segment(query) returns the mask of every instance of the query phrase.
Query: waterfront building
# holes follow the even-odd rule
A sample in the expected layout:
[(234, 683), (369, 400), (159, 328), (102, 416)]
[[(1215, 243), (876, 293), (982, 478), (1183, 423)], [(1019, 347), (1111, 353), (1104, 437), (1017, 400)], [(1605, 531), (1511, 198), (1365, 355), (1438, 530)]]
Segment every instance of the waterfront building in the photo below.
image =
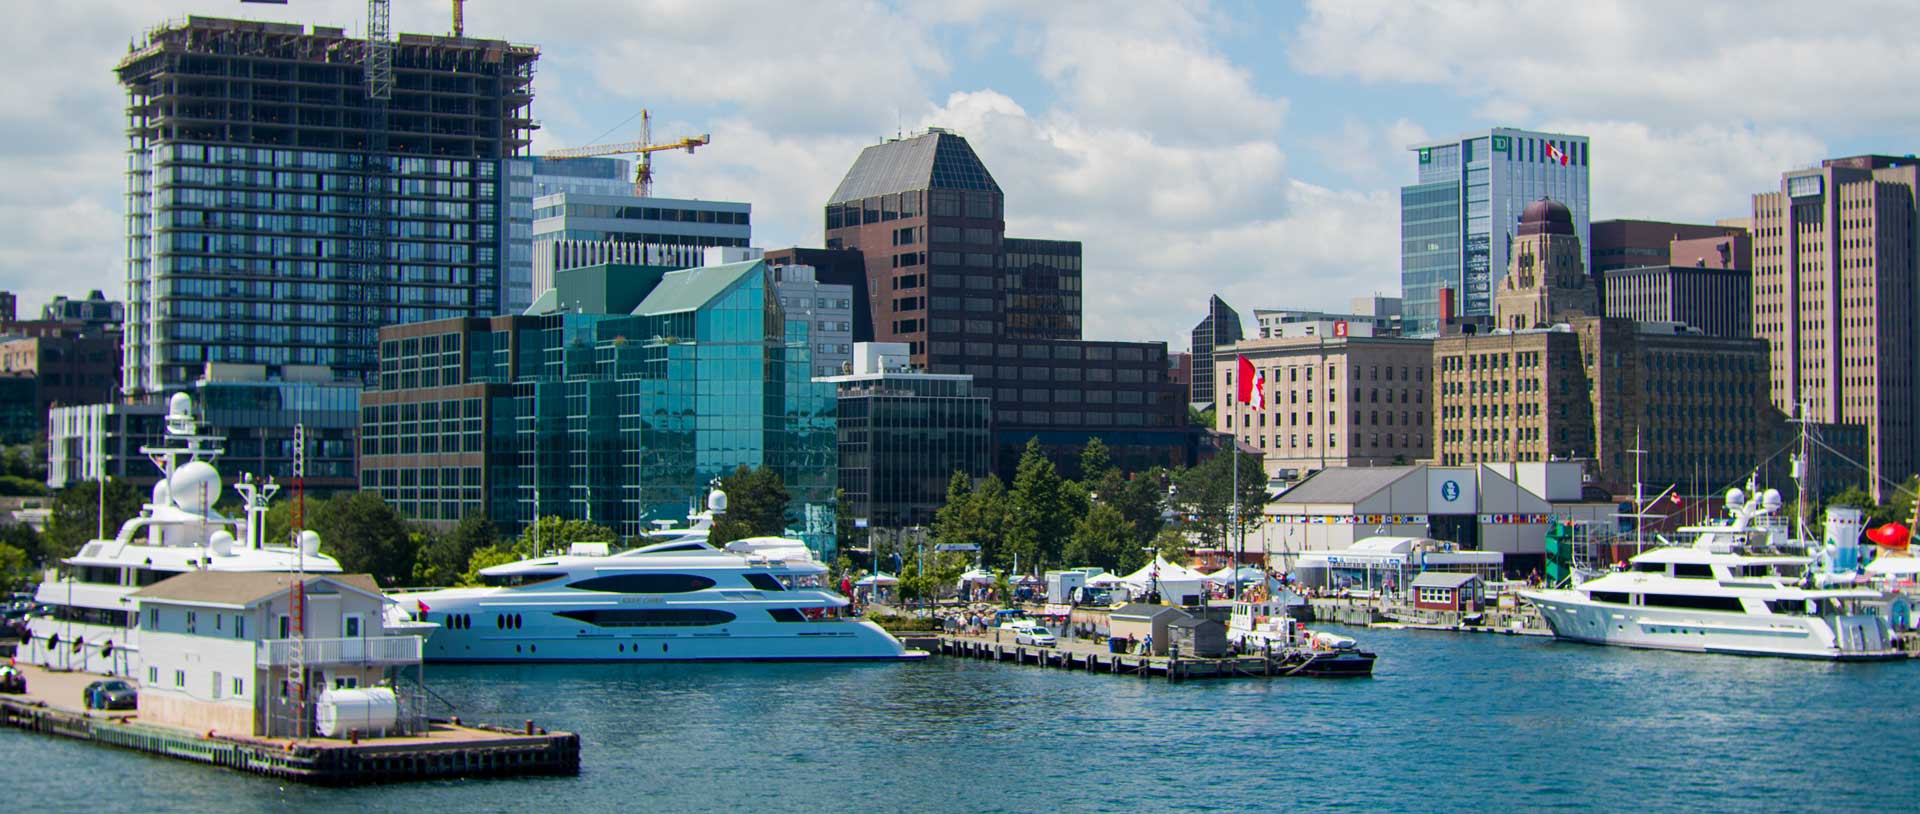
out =
[(1898, 483), (1920, 469), (1920, 432), (1916, 428), (1916, 381), (1920, 374), (1913, 315), (1920, 312), (1920, 257), (1916, 256), (1915, 233), (1920, 217), (1920, 163), (1910, 157), (1867, 155), (1825, 160), (1817, 167), (1784, 172), (1778, 190), (1753, 195), (1752, 328), (1770, 349), (1770, 400), (1782, 412), (1819, 423), (1865, 426), (1868, 443), (1864, 463), (1876, 478), (1849, 471), (1837, 479), (1840, 483), (1866, 482), (1877, 499), (1887, 499), (1885, 483)]
[[(1468, 331), (1451, 326), (1433, 345), (1436, 461), (1445, 466), (1497, 461), (1592, 460), (1591, 478), (1620, 492), (1639, 477), (1649, 483), (1711, 487), (1737, 480), (1768, 456), (1783, 431), (1779, 416), (1765, 401), (1766, 345), (1752, 340), (1708, 336), (1682, 325), (1598, 317), (1594, 288), (1584, 271), (1570, 212), (1556, 202), (1541, 200), (1528, 207), (1521, 220), (1512, 267), (1504, 278), (1491, 331)], [(1634, 450), (1648, 451), (1643, 461), (1634, 460)]]
[(389, 81), (369, 81), (366, 43), (332, 27), (193, 17), (153, 28), (116, 67), (127, 94), (128, 294), (122, 386), (133, 395), (187, 388), (208, 362), (257, 365), (273, 373), (287, 366), (321, 367), (351, 381), (370, 382), (377, 374), (376, 330), (382, 325), (496, 313), (507, 299), (503, 274), (514, 196), (505, 179), (531, 137), (532, 75), (538, 49), (497, 40), (401, 34), (383, 52), (392, 60)]
[(838, 387), (839, 486), (854, 517), (867, 519), (870, 528), (891, 529), (931, 525), (937, 510), (945, 504), (948, 484), (956, 471), (978, 480), (994, 470), (991, 400), (975, 393), (972, 377), (965, 374), (933, 374), (911, 368), (908, 349), (903, 343), (858, 343), (848, 373), (823, 379)]
[[(1193, 459), (1196, 435), (1187, 429), (1183, 390), (1167, 382), (1166, 344), (1058, 339), (1078, 329), (1080, 314), (1078, 244), (1065, 241), (1007, 241), (1002, 190), (964, 138), (935, 127), (908, 138), (892, 139), (864, 148), (824, 208), (827, 248), (862, 251), (875, 340), (908, 343), (913, 365), (933, 373), (972, 374), (977, 392), (994, 400), (997, 470), (1009, 479), (1026, 442), (1035, 437), (1057, 461), (1071, 461), (1089, 438), (1102, 437), (1120, 467), (1134, 471), (1154, 465), (1185, 465)], [(1010, 321), (1011, 312), (1050, 307), (1069, 309), (1072, 320)]]
[[(396, 690), (394, 722), (361, 735), (369, 737), (423, 731), (426, 721), (419, 700), (403, 690), (417, 688), (424, 640), (412, 628), (390, 629), (384, 624), (389, 600), (369, 574), (333, 574), (306, 576), (298, 600), (294, 596), (295, 574), (201, 570), (175, 575), (131, 594), (139, 624), (139, 720), (228, 735), (274, 737), (315, 734), (308, 720), (312, 705), (326, 690), (386, 687)], [(307, 695), (288, 689), (295, 668), (305, 668)], [(292, 609), (296, 601), (305, 601), (304, 614)]]
[[(208, 363), (192, 385), (176, 391), (191, 393), (201, 423), (225, 438), (223, 464), (231, 471), (291, 484), (295, 429), (300, 427), (306, 441), (305, 488), (320, 495), (354, 488), (357, 484), (355, 440), (359, 426), (358, 383), (335, 381), (326, 369), (289, 365), (271, 374), (266, 366)], [(168, 399), (153, 397), (51, 408), (44, 417), (48, 438), (48, 487), (58, 489), (105, 476), (150, 489), (159, 476), (140, 448), (164, 441)]]
[[(1431, 340), (1322, 336), (1246, 340), (1221, 349), (1215, 361), (1215, 374), (1221, 385), (1214, 405), (1217, 431), (1234, 433), (1244, 450), (1258, 450), (1264, 460), (1266, 477), (1294, 481), (1326, 467), (1405, 465), (1431, 456), (1430, 370), (1433, 360)], [(1238, 357), (1246, 357), (1265, 378), (1264, 408), (1235, 402)]]
[(1191, 332), (1191, 351), (1194, 363), (1189, 399), (1201, 409), (1216, 401), (1216, 349), (1233, 344), (1244, 338), (1243, 327), (1238, 314), (1217, 295), (1212, 295), (1208, 301), (1207, 315)]
[[(1519, 215), (1528, 204), (1543, 196), (1564, 202), (1572, 214), (1574, 231), (1583, 245), (1589, 245), (1589, 141), (1584, 136), (1495, 128), (1454, 138), (1425, 142), (1409, 147), (1418, 157), (1417, 183), (1401, 187), (1402, 293), (1407, 336), (1431, 337), (1439, 333), (1441, 292), (1450, 289), (1460, 317), (1491, 315), (1498, 282), (1510, 264), (1510, 248)], [(1583, 253), (1582, 268), (1592, 265)]]
[(1737, 338), (1751, 338), (1751, 271), (1747, 269), (1671, 265), (1615, 269), (1604, 272), (1600, 289), (1604, 298), (1604, 316), (1644, 322), (1668, 322), (1689, 325), (1710, 336)]
[(705, 498), (709, 481), (743, 466), (770, 468), (782, 477), (792, 498), (788, 516), (822, 557), (833, 556), (836, 387), (812, 378), (808, 322), (790, 317), (779, 304), (767, 263), (756, 261), (697, 268), (599, 266), (561, 271), (527, 315), (445, 320), (382, 328), (380, 386), (362, 393), (361, 483), (410, 517), (446, 525), (478, 512), (506, 530), (519, 530), (540, 514), (590, 520), (628, 537), (644, 534), (653, 520), (684, 521), (690, 502)]

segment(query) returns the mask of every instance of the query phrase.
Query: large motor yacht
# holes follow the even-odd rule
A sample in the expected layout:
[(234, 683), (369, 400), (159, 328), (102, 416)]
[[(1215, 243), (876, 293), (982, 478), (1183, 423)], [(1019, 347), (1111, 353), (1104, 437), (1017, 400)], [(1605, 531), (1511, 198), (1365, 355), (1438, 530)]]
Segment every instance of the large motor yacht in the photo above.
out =
[(137, 625), (128, 596), (141, 588), (180, 573), (196, 570), (338, 573), (341, 569), (335, 560), (319, 553), (319, 535), (304, 531), (296, 545), (270, 545), (264, 529), (268, 503), (279, 486), (247, 476), (234, 486), (244, 501), (244, 518), (229, 518), (214, 509), (223, 491), (221, 476), (212, 463), (223, 451), (220, 436), (201, 434), (190, 396), (179, 392), (170, 398), (163, 445), (142, 447), (162, 473), (140, 515), (126, 521), (114, 536), (89, 541), (74, 556), (64, 559), (66, 575), (50, 571), (36, 591), (35, 600), (53, 611), (29, 621), (30, 638), (18, 648), (18, 658), (47, 667), (136, 676), (138, 669)]
[(1789, 542), (1782, 524), (1764, 522), (1781, 509), (1781, 495), (1774, 489), (1747, 494), (1736, 488), (1728, 494), (1726, 520), (1679, 530), (1694, 537), (1691, 545), (1660, 547), (1631, 557), (1626, 566), (1570, 588), (1522, 592), (1522, 596), (1539, 609), (1557, 638), (1596, 644), (1689, 651), (1838, 660), (1872, 660), (1898, 658), (1888, 620), (1874, 610), (1886, 600), (1878, 591), (1829, 586), (1850, 585), (1859, 557), (1860, 513), (1839, 508), (1828, 513), (1825, 546), (1812, 553)]
[(677, 539), (607, 555), (597, 546), (576, 544), (570, 554), (530, 559), (482, 569), (483, 586), (399, 594), (396, 598), (422, 621), (439, 624), (424, 650), (427, 660), (483, 662), (540, 661), (857, 660), (886, 660), (921, 657), (874, 623), (849, 617), (849, 600), (824, 585), (827, 570), (800, 540), (774, 537), (747, 538), (715, 548), (700, 535), (682, 535)]

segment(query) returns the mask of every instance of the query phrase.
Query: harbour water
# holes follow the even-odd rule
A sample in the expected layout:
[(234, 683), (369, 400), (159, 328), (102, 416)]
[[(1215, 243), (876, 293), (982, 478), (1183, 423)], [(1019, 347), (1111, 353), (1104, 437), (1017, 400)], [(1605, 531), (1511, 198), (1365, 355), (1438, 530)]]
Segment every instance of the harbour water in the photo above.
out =
[(0, 730), (0, 753), (18, 810), (90, 813), (332, 811), (468, 814), (497, 811), (890, 811), (989, 812), (1343, 810), (1353, 811), (1514, 810), (1585, 811), (1906, 810), (1920, 797), (1920, 774), (1913, 772), (1911, 729), (1920, 700), (1920, 664), (1844, 664), (1632, 651), (1517, 637), (1361, 629), (1351, 632), (1381, 656), (1374, 679), (1171, 683), (941, 658), (910, 664), (429, 666), (428, 683), (472, 719), (566, 728), (582, 734), (583, 769), (579, 777), (423, 783), (359, 789), (310, 788), (11, 730)]

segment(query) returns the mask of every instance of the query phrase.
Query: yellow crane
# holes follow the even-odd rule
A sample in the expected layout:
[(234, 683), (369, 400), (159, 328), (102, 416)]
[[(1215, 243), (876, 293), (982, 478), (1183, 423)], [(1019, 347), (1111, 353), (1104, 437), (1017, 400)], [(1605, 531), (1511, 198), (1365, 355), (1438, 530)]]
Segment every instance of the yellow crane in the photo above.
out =
[(651, 140), (649, 111), (642, 109), (640, 116), (641, 120), (640, 139), (634, 141), (552, 150), (544, 156), (549, 159), (566, 159), (631, 154), (640, 156), (635, 172), (635, 194), (641, 197), (650, 197), (652, 184), (651, 155), (657, 152), (683, 149), (691, 155), (699, 147), (710, 144), (711, 134), (685, 137), (672, 143), (654, 144)]
[(467, 0), (451, 0), (452, 10), (452, 35), (456, 38), (464, 37), (464, 5)]

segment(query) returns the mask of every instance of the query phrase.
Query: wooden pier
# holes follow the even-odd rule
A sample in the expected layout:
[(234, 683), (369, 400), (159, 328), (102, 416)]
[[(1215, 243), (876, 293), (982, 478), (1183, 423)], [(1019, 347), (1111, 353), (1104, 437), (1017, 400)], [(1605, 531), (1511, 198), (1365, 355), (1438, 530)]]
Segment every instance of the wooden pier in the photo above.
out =
[(52, 672), (24, 665), (30, 693), (0, 696), (0, 723), (17, 728), (273, 777), (322, 785), (356, 785), (447, 778), (578, 774), (580, 741), (574, 733), (549, 733), (528, 723), (519, 730), (436, 721), (424, 735), (351, 741), (324, 739), (288, 740), (192, 731), (178, 727), (139, 722), (136, 711), (92, 711), (57, 702), (54, 695), (66, 691), (58, 700), (78, 700), (85, 684), (100, 677), (89, 674)]
[(1321, 677), (1334, 674), (1328, 671), (1335, 652), (1292, 650), (1271, 655), (1252, 654), (1215, 658), (1159, 656), (1113, 653), (1082, 641), (1063, 641), (1053, 648), (997, 641), (991, 636), (940, 634), (935, 641), (927, 641), (929, 648), (940, 655), (1092, 673), (1164, 679), (1171, 682), (1203, 679), (1291, 677)]

